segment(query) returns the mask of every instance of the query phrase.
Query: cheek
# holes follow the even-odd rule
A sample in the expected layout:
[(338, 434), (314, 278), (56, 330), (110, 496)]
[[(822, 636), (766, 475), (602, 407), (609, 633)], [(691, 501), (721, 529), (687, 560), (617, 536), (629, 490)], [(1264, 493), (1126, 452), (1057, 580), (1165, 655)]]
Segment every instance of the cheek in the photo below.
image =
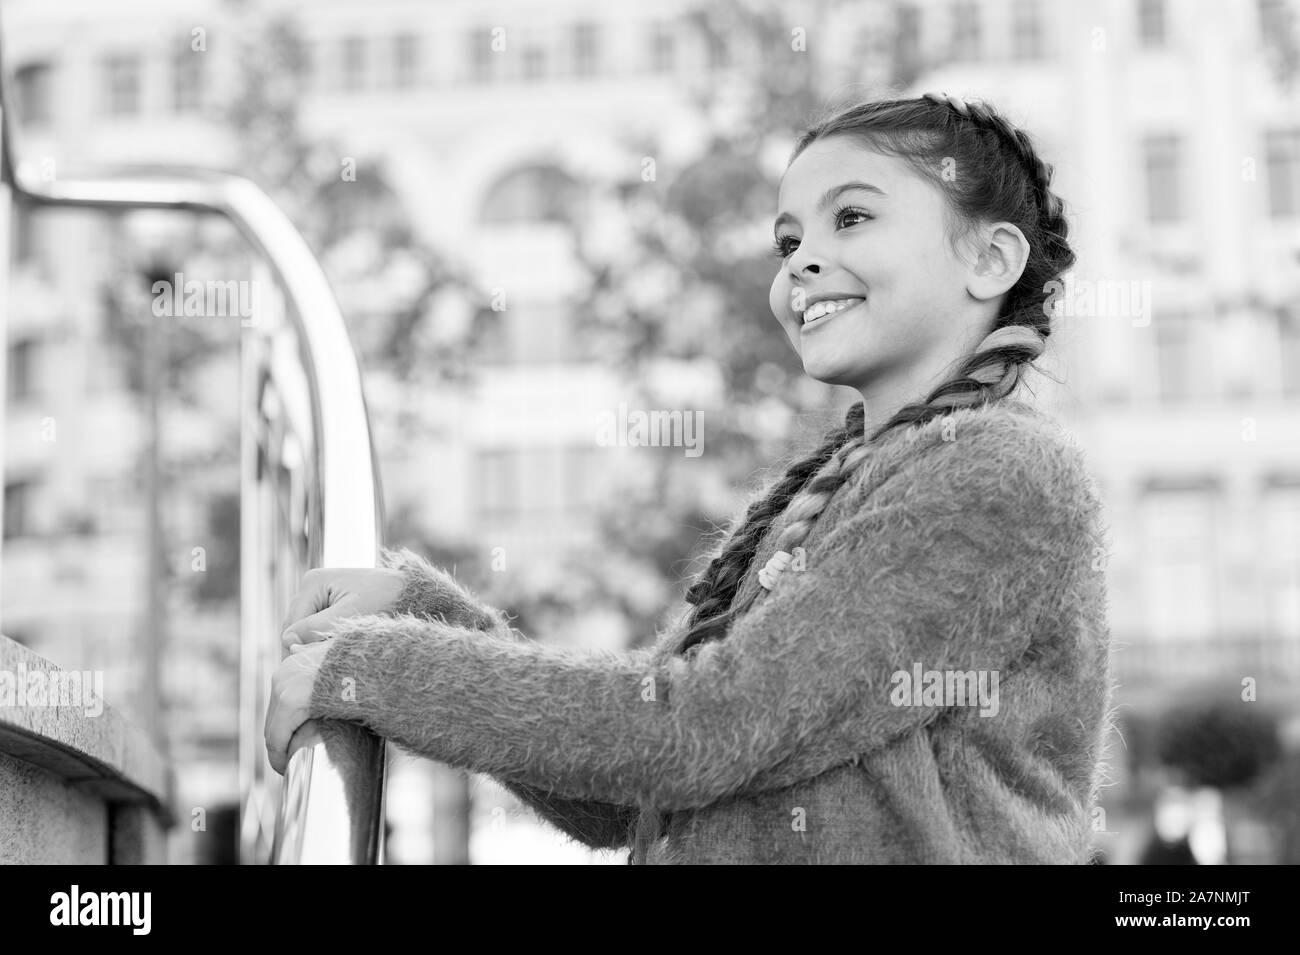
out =
[(911, 267), (915, 283), (929, 298), (937, 300), (950, 300), (955, 289), (965, 286), (964, 272), (961, 264), (946, 245), (935, 240), (927, 243), (917, 243), (911, 261)]
[(769, 305), (773, 315), (779, 320), (787, 321), (793, 318), (792, 311), (790, 307), (791, 283), (782, 270), (775, 278), (771, 286), (769, 297)]
[(907, 242), (904, 236), (896, 243), (880, 243), (858, 257), (859, 267), (855, 272), (877, 306), (878, 314), (895, 315), (901, 320), (909, 316), (914, 320), (918, 313), (927, 313), (942, 302), (947, 309), (950, 298), (950, 279), (939, 263), (931, 258), (925, 250)]

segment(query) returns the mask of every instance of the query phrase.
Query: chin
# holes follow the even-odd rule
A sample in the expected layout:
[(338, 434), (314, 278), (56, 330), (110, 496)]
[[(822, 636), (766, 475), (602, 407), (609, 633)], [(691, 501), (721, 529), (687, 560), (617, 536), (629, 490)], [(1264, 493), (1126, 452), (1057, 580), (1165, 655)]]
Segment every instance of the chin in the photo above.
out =
[(856, 380), (840, 365), (825, 365), (814, 362), (804, 362), (804, 371), (809, 377), (826, 384), (837, 385), (848, 384), (851, 379)]
[(839, 378), (848, 372), (848, 364), (844, 360), (844, 356), (834, 349), (807, 348), (807, 343), (801, 343), (804, 347), (800, 349), (799, 356), (805, 373), (816, 380), (825, 381)]

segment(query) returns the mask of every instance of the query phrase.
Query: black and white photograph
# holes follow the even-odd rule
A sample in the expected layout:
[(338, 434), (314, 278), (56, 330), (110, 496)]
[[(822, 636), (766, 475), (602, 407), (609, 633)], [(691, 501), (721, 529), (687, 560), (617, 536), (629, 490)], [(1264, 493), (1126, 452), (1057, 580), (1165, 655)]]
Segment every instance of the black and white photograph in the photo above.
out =
[(366, 0), (0, 0), (0, 306), (3, 502), (0, 554), (0, 865), (42, 867), (58, 888), (32, 921), (148, 935), (149, 907), (82, 866), (880, 865), (1077, 866), (1122, 888), (1083, 905), (1097, 923), (1236, 932), (1251, 925), (1252, 902), (1236, 876), (1139, 875), (1146, 866), (1272, 866), (1300, 864), (1300, 2), (1296, 0)]

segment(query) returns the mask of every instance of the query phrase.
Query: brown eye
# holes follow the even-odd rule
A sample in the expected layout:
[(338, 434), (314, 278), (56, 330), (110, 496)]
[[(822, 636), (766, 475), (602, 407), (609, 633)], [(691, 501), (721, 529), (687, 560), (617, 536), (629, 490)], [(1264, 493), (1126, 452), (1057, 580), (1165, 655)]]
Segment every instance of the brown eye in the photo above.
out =
[(864, 210), (852, 207), (839, 207), (835, 213), (835, 218), (837, 223), (841, 223), (844, 216), (857, 217), (865, 221), (871, 220), (875, 217)]
[(792, 237), (784, 236), (777, 238), (771, 248), (771, 254), (779, 258), (786, 258), (794, 251), (787, 246), (791, 242), (798, 242)]

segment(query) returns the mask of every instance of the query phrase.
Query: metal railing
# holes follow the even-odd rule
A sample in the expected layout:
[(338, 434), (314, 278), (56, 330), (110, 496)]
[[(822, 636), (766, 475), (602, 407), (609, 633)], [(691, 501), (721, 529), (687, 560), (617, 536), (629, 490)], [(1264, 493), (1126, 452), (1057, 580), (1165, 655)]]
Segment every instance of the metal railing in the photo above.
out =
[(308, 723), (294, 737), (291, 759), (282, 784), (266, 762), (262, 729), (272, 670), (282, 659), (278, 625), (304, 570), (320, 566), (375, 567), (383, 528), (381, 492), (359, 368), (342, 315), (319, 263), (287, 217), (264, 192), (247, 179), (211, 170), (139, 167), (99, 170), (90, 175), (48, 181), (15, 159), (7, 98), (12, 87), (0, 59), (0, 174), (17, 202), (37, 206), (110, 210), (167, 209), (219, 215), (232, 222), (261, 258), (252, 278), (257, 308), (241, 334), (241, 650), (240, 711), (241, 862), (375, 864), (383, 862), (384, 742), (358, 726), (338, 722)]

